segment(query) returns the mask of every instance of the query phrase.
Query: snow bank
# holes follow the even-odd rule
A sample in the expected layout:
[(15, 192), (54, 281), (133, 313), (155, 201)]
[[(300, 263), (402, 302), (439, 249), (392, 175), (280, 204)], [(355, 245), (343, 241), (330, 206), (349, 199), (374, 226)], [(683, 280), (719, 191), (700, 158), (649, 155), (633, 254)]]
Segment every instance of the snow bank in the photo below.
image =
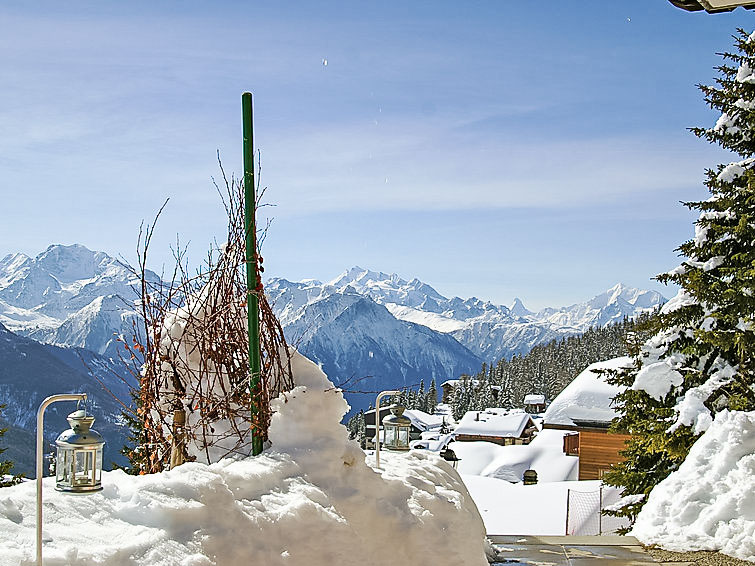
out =
[(653, 489), (635, 524), (632, 534), (645, 544), (655, 544), (670, 550), (717, 550), (735, 557), (755, 561), (755, 466), (755, 412), (731, 412), (724, 410), (717, 414), (711, 426), (692, 447), (688, 456), (679, 468)]
[(544, 423), (551, 425), (574, 425), (573, 419), (609, 422), (619, 414), (610, 406), (613, 399), (623, 388), (608, 383), (595, 371), (603, 369), (616, 369), (629, 366), (633, 363), (630, 357), (621, 357), (592, 364), (579, 374), (553, 401), (544, 414)]
[(568, 431), (546, 429), (539, 432), (529, 445), (500, 446), (489, 442), (454, 442), (451, 447), (461, 460), (458, 464), (459, 472), (464, 475), (476, 475), (505, 480), (514, 483), (522, 481), (524, 472), (529, 469), (537, 470), (539, 482), (557, 482), (577, 479), (578, 465), (578, 458), (563, 453), (563, 437)]
[[(349, 408), (342, 395), (315, 365), (296, 353), (292, 362), (297, 388), (277, 400), (270, 430), (272, 448), (256, 458), (225, 459), (213, 464), (188, 463), (165, 473), (133, 477), (118, 471), (103, 473), (104, 491), (81, 498), (53, 491), (52, 477), (45, 480), (44, 547), (45, 565), (246, 566), (250, 564), (327, 566), (384, 564), (388, 553), (401, 563), (486, 565), (484, 523), (458, 474), (436, 455), (420, 451), (403, 454), (381, 453), (382, 472), (374, 471), (365, 461), (365, 456), (339, 421)], [(32, 564), (35, 552), (35, 486), (32, 482), (0, 490), (0, 565)]]

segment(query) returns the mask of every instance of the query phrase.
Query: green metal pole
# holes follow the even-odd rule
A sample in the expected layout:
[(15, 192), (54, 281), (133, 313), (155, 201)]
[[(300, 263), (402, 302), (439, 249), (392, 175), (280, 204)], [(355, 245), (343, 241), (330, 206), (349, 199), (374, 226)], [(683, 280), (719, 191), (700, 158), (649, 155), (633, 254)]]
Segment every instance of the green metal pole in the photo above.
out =
[[(252, 422), (257, 425), (260, 410), (258, 396), (260, 389), (261, 359), (259, 332), (259, 312), (258, 295), (259, 281), (257, 271), (256, 230), (256, 200), (254, 175), (253, 110), (252, 93), (246, 92), (242, 96), (243, 133), (244, 182), (245, 198), (246, 267), (249, 350), (251, 405)], [(262, 451), (262, 437), (260, 429), (252, 428), (252, 455), (259, 455)]]

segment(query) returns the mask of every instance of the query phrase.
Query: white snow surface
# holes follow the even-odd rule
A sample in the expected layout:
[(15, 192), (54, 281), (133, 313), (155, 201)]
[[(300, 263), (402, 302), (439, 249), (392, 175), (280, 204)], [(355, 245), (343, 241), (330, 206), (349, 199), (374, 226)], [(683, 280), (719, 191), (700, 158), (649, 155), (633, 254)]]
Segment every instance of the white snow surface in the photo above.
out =
[[(661, 314), (667, 314), (684, 307), (697, 304), (697, 300), (682, 287), (675, 296), (664, 305), (661, 309)], [(675, 272), (681, 269), (685, 269), (683, 265), (676, 268)]]
[[(245, 566), (250, 564), (323, 566), (384, 564), (389, 553), (404, 564), (423, 565), (452, 564), (487, 565), (484, 522), (458, 474), (436, 455), (417, 450), (406, 454), (381, 453), (381, 472), (368, 466), (364, 454), (339, 422), (349, 408), (342, 395), (316, 365), (296, 353), (293, 364), (297, 388), (276, 400), (270, 431), (272, 448), (254, 458), (226, 459), (211, 465), (190, 462), (165, 473), (131, 477), (120, 471), (103, 473), (104, 491), (93, 495), (77, 497), (53, 491), (53, 478), (44, 479), (44, 559), (46, 565)], [(35, 484), (29, 482), (0, 491), (0, 565), (33, 564), (35, 553)]]
[(723, 411), (718, 413), (711, 426), (695, 443), (681, 466), (653, 489), (635, 524), (632, 534), (645, 544), (655, 544), (670, 550), (719, 550), (725, 554), (755, 562), (755, 458), (755, 412)]
[(632, 390), (644, 390), (652, 397), (659, 400), (665, 397), (674, 386), (682, 385), (683, 377), (675, 368), (671, 357), (666, 359), (650, 364), (644, 365), (637, 374), (634, 382), (632, 386)]
[[(544, 483), (533, 485), (513, 484), (493, 478), (462, 475), (470, 492), (477, 502), (488, 532), (492, 535), (564, 535), (566, 528), (566, 506), (568, 490), (580, 492), (595, 493), (600, 490), (601, 484), (600, 480)], [(592, 508), (581, 509), (584, 520), (588, 520), (598, 512), (599, 499), (595, 498)], [(604, 496), (615, 496), (615, 488), (603, 485)], [(452, 562), (443, 562), (444, 565)]]
[(621, 387), (609, 384), (595, 371), (605, 369), (617, 369), (630, 366), (633, 362), (630, 357), (621, 357), (592, 364), (580, 373), (553, 401), (544, 414), (544, 420), (545, 424), (574, 425), (573, 419), (609, 422), (619, 415), (611, 405), (613, 398), (622, 391)]
[(538, 481), (542, 483), (576, 480), (578, 473), (578, 458), (563, 453), (563, 437), (568, 431), (549, 429), (544, 429), (527, 445), (502, 446), (489, 442), (480, 441), (472, 442), (455, 442), (450, 446), (461, 460), (458, 464), (459, 472), (464, 475), (476, 475), (500, 479), (513, 483), (521, 482), (525, 470), (534, 469), (538, 474)]

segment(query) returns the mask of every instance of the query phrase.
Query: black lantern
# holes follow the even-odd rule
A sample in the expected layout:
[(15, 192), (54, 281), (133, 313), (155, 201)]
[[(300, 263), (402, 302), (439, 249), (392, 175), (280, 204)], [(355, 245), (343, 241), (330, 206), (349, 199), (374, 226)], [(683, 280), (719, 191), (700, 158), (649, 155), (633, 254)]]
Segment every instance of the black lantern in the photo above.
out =
[(105, 442), (101, 435), (91, 428), (95, 417), (86, 414), (85, 410), (77, 410), (69, 415), (67, 419), (71, 428), (60, 434), (56, 441), (56, 490), (75, 493), (88, 493), (102, 490), (101, 479), (103, 449)]

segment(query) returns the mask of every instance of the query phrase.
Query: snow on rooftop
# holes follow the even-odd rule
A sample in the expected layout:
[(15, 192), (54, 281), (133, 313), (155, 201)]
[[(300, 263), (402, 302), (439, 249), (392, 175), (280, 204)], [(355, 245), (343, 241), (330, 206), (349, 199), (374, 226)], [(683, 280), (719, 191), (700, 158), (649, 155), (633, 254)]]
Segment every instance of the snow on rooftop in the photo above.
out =
[(523, 412), (513, 412), (507, 409), (497, 408), (489, 408), (484, 411), (469, 411), (464, 415), (454, 431), (455, 435), (472, 435), (496, 437), (511, 437), (515, 438), (521, 436), (525, 428), (533, 425), (530, 415)]
[(533, 404), (545, 404), (545, 395), (539, 394), (530, 394), (525, 396), (524, 401), (524, 405)]
[(413, 425), (421, 431), (439, 428), (443, 425), (443, 415), (434, 414), (432, 415), (417, 409), (406, 409), (403, 414), (411, 420)]
[[(474, 503), (456, 471), (436, 455), (421, 450), (403, 454), (381, 453), (382, 471), (373, 470), (340, 421), (349, 408), (343, 397), (316, 365), (296, 353), (292, 362), (297, 388), (276, 400), (270, 431), (272, 447), (256, 457), (221, 460), (215, 464), (188, 463), (168, 472), (130, 477), (121, 471), (103, 472), (103, 491), (89, 496), (72, 496), (54, 490), (54, 478), (44, 479), (44, 553), (46, 565), (177, 566), (305, 565), (312, 566), (350, 565), (373, 566), (385, 564), (387, 548), (406, 565), (456, 564), (487, 566), (484, 524)], [(33, 563), (35, 552), (35, 483), (28, 482), (1, 490), (0, 499), (0, 564)]]
[(514, 483), (522, 481), (524, 471), (530, 469), (537, 471), (539, 482), (557, 482), (577, 479), (578, 471), (578, 458), (563, 453), (563, 437), (568, 431), (544, 429), (527, 445), (502, 446), (488, 442), (455, 442), (450, 446), (461, 460), (458, 464), (458, 471), (464, 475), (477, 475), (505, 480)]
[(573, 419), (608, 423), (619, 414), (611, 406), (613, 398), (622, 391), (621, 387), (609, 384), (594, 370), (609, 369), (616, 369), (629, 366), (634, 362), (628, 357), (621, 357), (592, 364), (583, 371), (553, 400), (544, 415), (544, 421), (546, 425), (560, 425), (571, 426), (575, 424)]
[(755, 454), (755, 412), (724, 411), (718, 413), (710, 427), (696, 442), (680, 467), (652, 490), (631, 534), (645, 544), (654, 544), (670, 550), (719, 550), (728, 555), (755, 562)]

